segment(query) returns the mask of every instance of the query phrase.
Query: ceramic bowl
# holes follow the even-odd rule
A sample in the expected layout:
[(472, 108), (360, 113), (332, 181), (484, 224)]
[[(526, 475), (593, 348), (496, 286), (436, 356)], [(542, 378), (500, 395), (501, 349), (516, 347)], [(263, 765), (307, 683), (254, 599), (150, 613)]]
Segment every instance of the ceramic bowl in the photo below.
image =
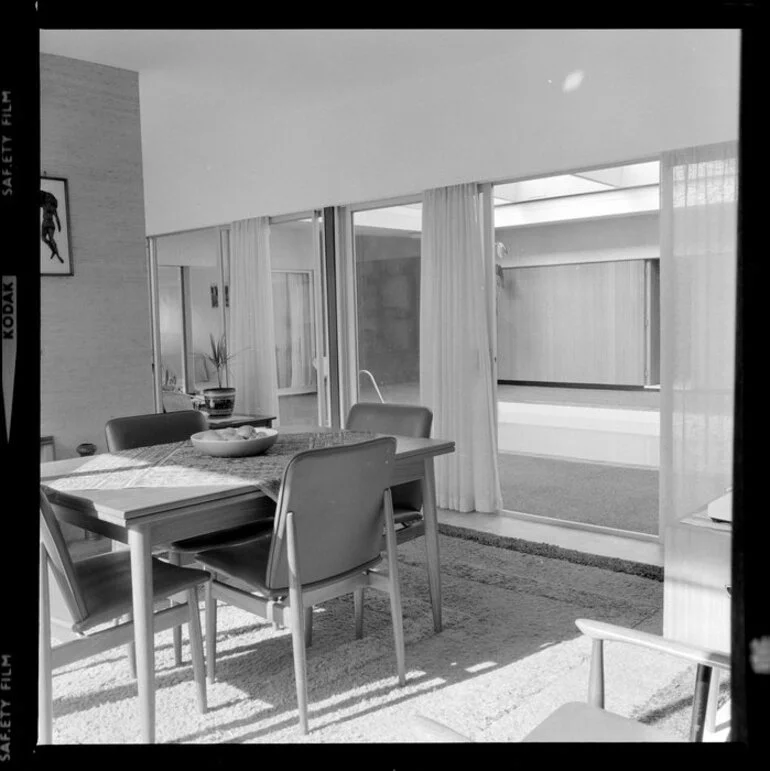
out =
[(238, 457), (255, 456), (263, 453), (276, 442), (278, 433), (276, 429), (258, 428), (262, 435), (251, 439), (236, 438), (228, 439), (211, 439), (211, 433), (217, 433), (227, 429), (211, 430), (196, 433), (191, 436), (191, 441), (194, 447), (199, 451), (212, 456), (223, 457)]

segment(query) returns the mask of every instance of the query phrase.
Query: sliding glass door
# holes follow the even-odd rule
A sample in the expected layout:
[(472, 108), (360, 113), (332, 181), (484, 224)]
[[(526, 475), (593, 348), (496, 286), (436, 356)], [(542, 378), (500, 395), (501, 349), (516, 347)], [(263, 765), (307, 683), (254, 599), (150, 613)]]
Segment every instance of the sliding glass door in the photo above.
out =
[(351, 223), (349, 251), (354, 269), (355, 299), (351, 315), (354, 319), (357, 361), (356, 372), (357, 399), (361, 401), (381, 401), (417, 404), (420, 400), (420, 351), (419, 342), (420, 320), (420, 269), (422, 204), (419, 198), (393, 204), (350, 211)]
[(324, 298), (325, 278), (322, 257), (322, 228), (320, 212), (311, 212), (303, 214), (270, 219), (270, 240), (275, 338), (275, 348), (280, 418), (281, 425), (329, 425), (327, 329)]

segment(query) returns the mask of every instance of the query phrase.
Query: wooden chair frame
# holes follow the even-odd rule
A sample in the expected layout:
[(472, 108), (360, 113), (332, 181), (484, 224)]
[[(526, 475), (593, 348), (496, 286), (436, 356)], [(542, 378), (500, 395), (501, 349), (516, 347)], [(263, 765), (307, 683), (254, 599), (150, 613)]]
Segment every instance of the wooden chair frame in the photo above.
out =
[[(568, 703), (559, 708), (528, 734), (522, 741), (564, 741), (553, 728), (565, 728), (564, 716), (571, 707), (578, 720), (588, 715), (587, 707), (603, 712), (592, 716), (594, 724), (600, 723), (606, 715), (605, 739), (593, 738), (589, 741), (613, 741), (613, 736), (620, 727), (633, 734), (637, 725), (639, 738), (629, 740), (648, 741), (654, 736), (656, 741), (666, 741), (666, 735), (640, 723), (605, 711), (604, 645), (605, 641), (617, 641), (672, 655), (696, 664), (695, 691), (689, 737), (690, 742), (700, 742), (703, 738), (712, 672), (730, 671), (730, 658), (728, 654), (709, 650), (637, 630), (586, 619), (579, 619), (575, 622), (581, 632), (592, 639), (592, 649), (587, 700), (587, 704)], [(415, 719), (423, 734), (435, 740), (446, 743), (472, 742), (470, 738), (440, 723), (418, 714)], [(579, 742), (580, 725), (567, 726), (576, 733), (567, 740)]]
[[(134, 626), (132, 620), (121, 622), (118, 618), (115, 626), (92, 632), (75, 632), (72, 625), (51, 617), (49, 570), (54, 564), (42, 539), (39, 548), (39, 617), (38, 744), (48, 744), (52, 743), (53, 725), (52, 703), (53, 695), (53, 671), (69, 664), (98, 654), (113, 648), (128, 644), (133, 648)], [(196, 694), (198, 709), (204, 714), (207, 710), (207, 702), (203, 642), (198, 607), (198, 589), (193, 586), (184, 592), (186, 600), (156, 612), (154, 616), (155, 633), (189, 622), (194, 676), (197, 686)], [(73, 596), (66, 576), (61, 582), (59, 572), (53, 570), (65, 600), (70, 608), (79, 604), (77, 597)], [(54, 647), (51, 642), (52, 626), (60, 627), (65, 636), (76, 637)], [(135, 668), (131, 673), (135, 678)]]
[[(308, 734), (306, 654), (307, 617), (314, 605), (346, 594), (362, 592), (364, 587), (369, 586), (389, 594), (393, 624), (399, 686), (405, 686), (405, 666), (404, 635), (397, 561), (395, 529), (390, 489), (386, 489), (383, 498), (387, 547), (387, 574), (371, 567), (358, 574), (318, 587), (301, 585), (297, 535), (293, 511), (287, 513), (287, 553), (289, 568), (289, 597), (273, 599), (242, 590), (215, 578), (206, 586), (206, 639), (208, 678), (210, 683), (214, 683), (216, 662), (216, 601), (220, 599), (272, 622), (276, 626), (288, 626), (291, 630), (300, 728), (303, 734)], [(361, 637), (363, 605), (356, 602), (356, 637)]]

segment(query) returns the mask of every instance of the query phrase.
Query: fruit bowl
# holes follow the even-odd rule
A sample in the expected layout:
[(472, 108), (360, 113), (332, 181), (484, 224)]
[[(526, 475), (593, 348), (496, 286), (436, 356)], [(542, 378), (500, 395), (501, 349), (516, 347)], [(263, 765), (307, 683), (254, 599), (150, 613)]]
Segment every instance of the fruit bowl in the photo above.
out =
[(191, 441), (195, 449), (208, 455), (220, 457), (238, 457), (255, 456), (263, 453), (275, 443), (278, 434), (277, 430), (268, 428), (255, 428), (251, 426), (242, 426), (238, 428), (212, 429), (191, 435)]

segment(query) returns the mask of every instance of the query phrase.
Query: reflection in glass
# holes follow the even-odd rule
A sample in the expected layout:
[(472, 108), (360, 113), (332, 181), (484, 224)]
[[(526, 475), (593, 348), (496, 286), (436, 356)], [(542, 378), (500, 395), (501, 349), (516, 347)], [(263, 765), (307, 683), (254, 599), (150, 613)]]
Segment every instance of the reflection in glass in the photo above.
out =
[(418, 404), (420, 399), (419, 379), (420, 359), (419, 343), (421, 226), (421, 203), (354, 213), (358, 338), (359, 395), (360, 401), (381, 401)]

